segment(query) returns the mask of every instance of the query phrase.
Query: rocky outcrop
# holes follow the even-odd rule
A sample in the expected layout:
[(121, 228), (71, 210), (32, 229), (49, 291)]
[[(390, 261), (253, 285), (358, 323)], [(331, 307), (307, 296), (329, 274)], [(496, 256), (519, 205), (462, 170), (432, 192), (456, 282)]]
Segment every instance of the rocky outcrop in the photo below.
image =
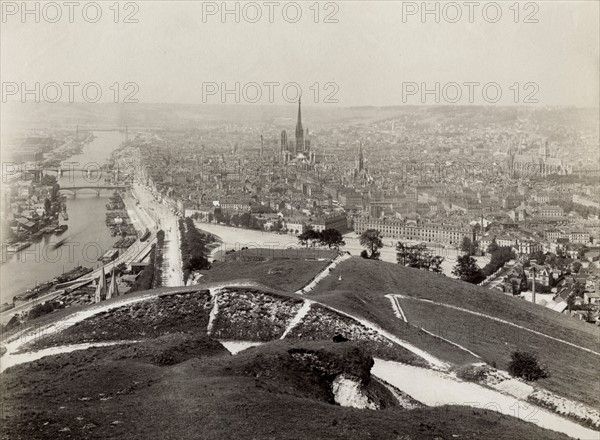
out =
[(254, 289), (238, 289), (224, 289), (215, 295), (218, 302), (218, 313), (212, 324), (211, 333), (215, 338), (226, 339), (262, 341), (268, 341), (281, 337), (289, 323), (302, 307), (302, 301), (298, 299), (273, 295)]

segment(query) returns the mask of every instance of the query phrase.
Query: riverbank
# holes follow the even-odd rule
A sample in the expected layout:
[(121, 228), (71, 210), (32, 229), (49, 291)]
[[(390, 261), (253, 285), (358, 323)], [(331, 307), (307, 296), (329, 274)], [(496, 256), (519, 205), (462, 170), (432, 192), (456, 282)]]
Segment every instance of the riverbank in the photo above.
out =
[[(12, 303), (14, 297), (47, 282), (79, 266), (86, 266), (93, 269), (92, 275), (98, 276), (101, 263), (97, 260), (105, 251), (115, 246), (115, 241), (105, 223), (106, 204), (110, 200), (104, 196), (111, 193), (102, 193), (100, 197), (93, 191), (84, 190), (78, 191), (76, 197), (69, 192), (63, 197), (67, 200), (69, 215), (62, 223), (68, 228), (59, 236), (45, 236), (5, 261), (0, 267), (1, 275), (1, 303)], [(83, 164), (91, 162), (105, 164), (113, 152), (124, 141), (121, 133), (104, 132), (89, 138), (93, 142), (85, 144), (79, 154), (68, 157), (69, 163)], [(137, 230), (144, 231), (147, 226), (151, 232), (156, 227), (136, 204), (123, 200), (132, 223)], [(127, 248), (121, 248), (121, 256), (115, 261), (130, 263), (141, 253), (153, 239), (152, 235), (142, 242), (137, 239)], [(68, 182), (68, 186), (90, 186), (89, 177), (76, 172), (62, 176), (61, 182)], [(60, 295), (61, 290), (53, 291), (49, 290), (30, 303), (15, 307), (16, 311), (24, 311), (43, 300), (48, 300)], [(2, 321), (6, 322), (5, 317), (9, 319), (11, 310), (3, 309)]]

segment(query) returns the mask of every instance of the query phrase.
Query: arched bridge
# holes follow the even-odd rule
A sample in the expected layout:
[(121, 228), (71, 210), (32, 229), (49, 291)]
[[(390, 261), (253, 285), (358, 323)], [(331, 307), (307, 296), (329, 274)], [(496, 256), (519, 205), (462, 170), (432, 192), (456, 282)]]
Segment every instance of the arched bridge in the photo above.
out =
[(124, 132), (127, 140), (129, 135), (128, 130), (128, 126), (112, 127), (81, 127), (77, 124), (75, 135), (76, 139), (78, 139), (80, 133), (96, 132), (113, 131)]
[(83, 190), (93, 190), (96, 194), (97, 197), (99, 197), (101, 191), (106, 190), (123, 190), (127, 189), (127, 185), (107, 185), (103, 186), (83, 185), (85, 186), (61, 187), (59, 189), (59, 191), (69, 191), (73, 193), (74, 197), (76, 197), (77, 192)]

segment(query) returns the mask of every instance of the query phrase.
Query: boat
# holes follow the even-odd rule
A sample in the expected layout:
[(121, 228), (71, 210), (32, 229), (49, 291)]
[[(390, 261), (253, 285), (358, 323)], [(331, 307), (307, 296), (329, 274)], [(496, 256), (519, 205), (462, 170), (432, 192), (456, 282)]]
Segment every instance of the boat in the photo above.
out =
[(146, 241), (149, 237), (150, 236), (150, 232), (148, 228), (147, 227), (142, 235), (141, 233), (140, 240), (142, 242)]
[(117, 249), (110, 249), (105, 252), (98, 260), (104, 263), (109, 263), (115, 260), (119, 255), (119, 250)]
[(66, 211), (63, 211), (61, 214), (63, 218), (65, 221), (69, 219), (69, 217)]
[(8, 246), (7, 249), (8, 252), (18, 252), (30, 246), (31, 242), (26, 241), (24, 242), (18, 242), (14, 244)]
[(56, 243), (51, 247), (54, 249), (56, 249), (62, 246), (68, 239), (69, 238), (64, 238)]
[(63, 233), (68, 229), (68, 225), (63, 224), (58, 226), (54, 229), (54, 233), (58, 234), (58, 235)]

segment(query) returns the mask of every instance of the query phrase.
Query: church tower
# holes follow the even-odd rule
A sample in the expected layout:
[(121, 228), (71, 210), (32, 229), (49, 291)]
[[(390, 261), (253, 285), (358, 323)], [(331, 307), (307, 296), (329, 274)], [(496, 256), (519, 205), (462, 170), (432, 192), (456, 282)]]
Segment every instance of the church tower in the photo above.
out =
[(359, 152), (359, 156), (357, 161), (357, 165), (358, 171), (359, 173), (363, 171), (364, 169), (364, 158), (363, 153), (362, 142), (360, 142)]
[(296, 140), (295, 150), (295, 154), (302, 153), (304, 152), (304, 130), (302, 125), (301, 116), (301, 98), (299, 98), (298, 109), (298, 115), (296, 128), (295, 132)]
[(259, 156), (262, 160), (263, 156), (264, 142), (263, 136), (261, 133), (260, 140), (261, 142), (260, 147)]

